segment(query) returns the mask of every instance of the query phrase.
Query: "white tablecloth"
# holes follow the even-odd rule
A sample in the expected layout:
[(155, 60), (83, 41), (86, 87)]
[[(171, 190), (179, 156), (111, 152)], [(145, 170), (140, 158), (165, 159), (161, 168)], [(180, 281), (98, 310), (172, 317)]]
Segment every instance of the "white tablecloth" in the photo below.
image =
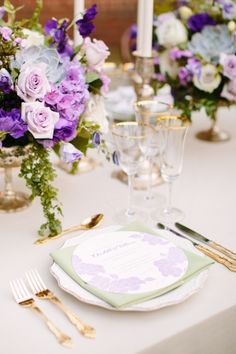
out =
[[(47, 285), (72, 309), (97, 330), (97, 338), (93, 340), (83, 338), (62, 314), (51, 303), (39, 301), (45, 311), (64, 331), (72, 336), (74, 344), (70, 352), (80, 354), (173, 354), (236, 354), (236, 275), (217, 263), (211, 267), (207, 281), (201, 290), (183, 303), (156, 311), (144, 313), (136, 313), (114, 312), (82, 303), (60, 289), (48, 270), (52, 262), (49, 253), (60, 246), (69, 235), (41, 246), (33, 245), (37, 229), (43, 220), (42, 213), (39, 201), (35, 201), (31, 207), (24, 211), (13, 214), (0, 214), (1, 236), (0, 256), (1, 274), (1, 289), (0, 293), (1, 319), (1, 354), (44, 354), (65, 353), (66, 349), (60, 346), (43, 323), (32, 311), (23, 309), (14, 302), (9, 287), (9, 280), (24, 276), (24, 272), (34, 267), (38, 268)], [(208, 127), (210, 121), (199, 115), (195, 116), (186, 144), (183, 173), (175, 183), (173, 195), (174, 204), (186, 212), (185, 224), (202, 232), (216, 241), (236, 250), (236, 233), (235, 228), (236, 206), (236, 111), (232, 110), (221, 115), (220, 125), (232, 133), (230, 142), (216, 144), (199, 141), (195, 137), (196, 132)], [(63, 228), (77, 224), (87, 216), (102, 211), (105, 215), (104, 227), (114, 223), (112, 217), (115, 211), (126, 204), (127, 186), (110, 176), (116, 168), (113, 164), (103, 161), (103, 166), (90, 173), (74, 176), (69, 175), (59, 169), (56, 184), (60, 191), (59, 197), (63, 204), (64, 215)], [(22, 180), (18, 179), (14, 185), (19, 188), (25, 188)], [(167, 190), (165, 184), (156, 189), (164, 195)], [(3, 175), (0, 171), (1, 189), (3, 184)], [(97, 158), (103, 160), (102, 156)]]

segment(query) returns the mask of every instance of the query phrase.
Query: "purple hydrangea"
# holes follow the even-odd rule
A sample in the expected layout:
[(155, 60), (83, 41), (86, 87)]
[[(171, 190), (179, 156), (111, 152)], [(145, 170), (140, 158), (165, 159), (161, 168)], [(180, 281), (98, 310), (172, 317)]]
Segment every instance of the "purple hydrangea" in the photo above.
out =
[(14, 139), (17, 139), (23, 136), (27, 130), (27, 124), (23, 121), (21, 117), (20, 110), (15, 108), (10, 111), (6, 111), (2, 109), (0, 109), (0, 131), (9, 133)]
[(181, 85), (185, 86), (190, 82), (192, 81), (192, 77), (193, 77), (192, 73), (185, 67), (181, 67), (179, 70), (178, 75)]
[(84, 68), (79, 62), (73, 61), (68, 63), (68, 66), (65, 75), (65, 77), (59, 85), (53, 88), (54, 89), (45, 96), (45, 104), (51, 108), (54, 111), (58, 112), (60, 117), (55, 127), (53, 140), (56, 142), (61, 141), (71, 141), (76, 135), (76, 129), (81, 115), (85, 110), (89, 97), (88, 87), (85, 81)]
[(195, 76), (199, 77), (201, 73), (201, 64), (200, 60), (199, 60), (195, 58), (189, 58), (187, 62), (186, 69), (193, 75), (197, 75)]
[(201, 32), (204, 27), (208, 25), (209, 27), (209, 25), (213, 26), (217, 24), (216, 23), (214, 19), (209, 15), (206, 13), (200, 13), (190, 17), (188, 20), (188, 25), (190, 29), (194, 32)]
[(95, 4), (87, 10), (84, 15), (83, 18), (76, 21), (76, 26), (77, 24), (80, 35), (84, 38), (87, 37), (94, 31), (95, 27), (95, 26), (92, 22), (96, 16), (97, 14), (97, 5)]

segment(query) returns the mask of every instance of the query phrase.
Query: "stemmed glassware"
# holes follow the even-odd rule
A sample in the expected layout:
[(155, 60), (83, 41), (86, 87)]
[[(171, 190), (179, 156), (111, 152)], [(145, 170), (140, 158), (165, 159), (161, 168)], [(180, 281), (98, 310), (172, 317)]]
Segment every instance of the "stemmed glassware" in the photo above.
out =
[(143, 165), (143, 171), (138, 172), (141, 173), (148, 168), (148, 175), (147, 188), (145, 196), (145, 201), (147, 202), (147, 206), (150, 206), (151, 204), (156, 205), (156, 201), (157, 197), (155, 198), (152, 188), (153, 178), (152, 179), (154, 169), (155, 161), (158, 157), (160, 152), (161, 144), (161, 140), (160, 133), (157, 126), (157, 122), (158, 118), (169, 113), (170, 113), (171, 106), (168, 104), (155, 99), (150, 100), (141, 100), (134, 103), (134, 107), (136, 120), (139, 124), (147, 124), (152, 126), (156, 130), (156, 134), (152, 136), (152, 141), (149, 140), (149, 146), (148, 153), (146, 154), (148, 165), (147, 163), (147, 167)]
[(152, 136), (154, 132), (152, 128), (146, 124), (140, 125), (136, 122), (123, 122), (112, 125), (112, 134), (116, 148), (116, 152), (118, 159), (119, 165), (124, 172), (128, 175), (128, 185), (129, 189), (128, 198), (128, 206), (126, 210), (122, 212), (117, 215), (117, 219), (122, 223), (129, 222), (133, 219), (143, 217), (143, 214), (136, 209), (133, 205), (133, 186), (134, 176), (137, 172), (140, 166), (144, 161), (146, 157), (148, 150), (148, 141)]
[(168, 183), (168, 195), (167, 204), (163, 211), (159, 214), (157, 216), (159, 220), (166, 224), (173, 223), (182, 219), (183, 217), (183, 212), (180, 210), (172, 206), (172, 187), (173, 183), (180, 175), (182, 171), (183, 160), (185, 140), (189, 124), (187, 121), (176, 115), (167, 115), (158, 119), (158, 127), (160, 128), (162, 135), (161, 167), (161, 174), (164, 181)]

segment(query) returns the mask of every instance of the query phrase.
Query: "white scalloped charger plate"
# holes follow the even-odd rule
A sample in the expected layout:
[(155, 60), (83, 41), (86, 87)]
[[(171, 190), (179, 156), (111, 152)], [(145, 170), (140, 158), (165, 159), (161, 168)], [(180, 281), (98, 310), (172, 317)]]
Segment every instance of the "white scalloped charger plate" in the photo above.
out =
[[(195, 276), (181, 286), (163, 295), (147, 301), (127, 307), (118, 309), (113, 307), (101, 299), (90, 293), (79, 285), (71, 278), (54, 262), (50, 269), (51, 274), (55, 277), (60, 288), (69, 293), (81, 301), (93, 305), (116, 311), (151, 311), (182, 302), (201, 289), (206, 281), (208, 274), (208, 268)], [(88, 231), (83, 234), (68, 240), (64, 244), (62, 248), (76, 245), (83, 241), (86, 238), (102, 232), (113, 231), (120, 229), (120, 226), (113, 226), (98, 230), (92, 230)], [(158, 233), (162, 235), (175, 243), (176, 245), (202, 256), (202, 255), (189, 241), (179, 238), (177, 238), (167, 231), (162, 230)]]

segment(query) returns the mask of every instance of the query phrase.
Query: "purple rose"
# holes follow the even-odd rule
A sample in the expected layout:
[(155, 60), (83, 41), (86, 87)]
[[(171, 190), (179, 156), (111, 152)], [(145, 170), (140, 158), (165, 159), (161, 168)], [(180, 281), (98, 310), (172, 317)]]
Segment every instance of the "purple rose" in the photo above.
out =
[(221, 54), (220, 61), (221, 65), (223, 65), (223, 74), (231, 80), (236, 77), (236, 55), (229, 55)]
[(8, 41), (12, 40), (11, 39), (12, 30), (8, 27), (1, 27), (0, 25), (0, 33), (2, 36), (3, 40)]
[(44, 104), (40, 102), (33, 102), (31, 103), (22, 103), (22, 118), (28, 125), (28, 129), (36, 139), (52, 139), (53, 137), (54, 129), (55, 125), (59, 118), (59, 114), (50, 110), (50, 108), (44, 106)]
[(0, 131), (9, 133), (14, 139), (17, 139), (23, 136), (27, 130), (27, 124), (22, 120), (19, 109), (13, 109), (10, 111), (6, 111), (2, 109), (0, 109)]
[(4, 92), (5, 93), (10, 93), (13, 82), (11, 76), (7, 70), (3, 68), (1, 69), (0, 70), (0, 90)]
[(227, 100), (236, 102), (236, 78), (234, 78), (234, 79), (230, 81), (226, 84), (224, 86), (222, 91), (221, 96), (227, 99)]
[(201, 32), (204, 27), (208, 25), (214, 26), (216, 23), (214, 19), (211, 16), (206, 13), (200, 13), (190, 17), (188, 20), (188, 25), (190, 29), (194, 32)]
[(48, 81), (45, 70), (46, 70), (46, 64), (42, 63), (41, 64), (33, 65), (22, 66), (16, 87), (17, 92), (18, 96), (22, 98), (26, 102), (30, 102), (34, 101), (38, 99), (42, 101), (47, 92), (51, 91), (51, 87)]
[(79, 150), (74, 147), (71, 143), (65, 143), (61, 145), (59, 152), (61, 158), (63, 162), (68, 163), (72, 163), (80, 159), (83, 155), (83, 153)]

